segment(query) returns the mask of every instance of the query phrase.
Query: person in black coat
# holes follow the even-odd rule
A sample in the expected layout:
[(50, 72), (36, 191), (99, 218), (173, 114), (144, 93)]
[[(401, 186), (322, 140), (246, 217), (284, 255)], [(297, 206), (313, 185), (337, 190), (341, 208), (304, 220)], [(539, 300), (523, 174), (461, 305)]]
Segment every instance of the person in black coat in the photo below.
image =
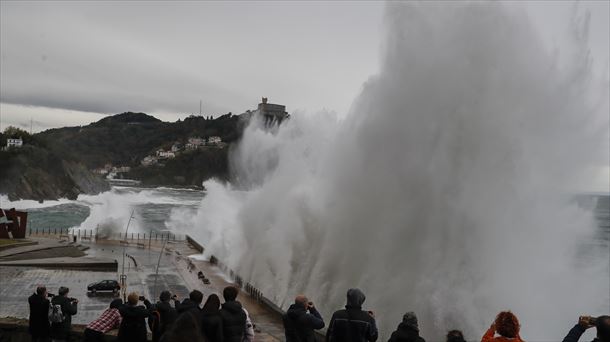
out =
[(298, 295), (295, 299), (295, 303), (290, 306), (283, 318), (283, 320), (285, 331), (286, 342), (315, 342), (315, 337), (314, 330), (324, 328), (324, 322), (320, 314), (315, 307), (312, 302), (311, 303), (305, 295)]
[(581, 316), (578, 323), (570, 330), (563, 340), (563, 342), (578, 342), (583, 333), (589, 328), (596, 327), (597, 331), (597, 337), (591, 342), (610, 342), (610, 316), (602, 316), (595, 318), (588, 316)]
[(236, 301), (238, 290), (235, 286), (226, 286), (223, 291), (223, 295), (225, 302), (222, 306), (220, 313), (222, 320), (224, 342), (242, 342), (246, 327), (246, 322), (247, 318), (240, 302)]
[(446, 336), (446, 342), (466, 342), (466, 340), (464, 338), (463, 333), (459, 330), (452, 330), (448, 332)]
[(407, 312), (403, 317), (402, 322), (398, 325), (397, 330), (392, 333), (390, 338), (387, 342), (426, 342), (423, 338), (419, 336), (419, 332), (418, 321), (415, 313), (411, 312)]
[(179, 315), (174, 323), (165, 333), (161, 338), (159, 342), (207, 342), (201, 333), (200, 318), (196, 312), (191, 310)]
[(347, 293), (347, 303), (344, 310), (339, 310), (334, 313), (329, 324), (326, 336), (326, 342), (375, 342), (378, 337), (378, 331), (376, 325), (374, 313), (371, 311), (363, 311), (361, 308), (366, 298), (363, 292), (358, 289), (349, 289)]
[(193, 313), (198, 316), (201, 310), (200, 306), (203, 300), (203, 293), (197, 290), (192, 290), (189, 295), (189, 298), (187, 298), (181, 303), (175, 298), (175, 307), (178, 314), (179, 315), (185, 312), (189, 311)]
[[(146, 318), (148, 318), (152, 309), (152, 304), (147, 299), (139, 297), (137, 293), (133, 292), (128, 296), (127, 304), (120, 307), (119, 309), (122, 319), (118, 333), (118, 341), (123, 342), (147, 342), (147, 337)], [(141, 298), (146, 306), (147, 307), (136, 305)]]
[[(154, 306), (152, 314), (149, 318), (149, 320), (153, 320), (152, 325), (150, 321), (148, 322), (151, 327), (152, 335), (152, 341), (155, 342), (159, 341), (160, 337), (172, 326), (177, 317), (177, 312), (175, 308), (171, 306), (170, 302), (171, 296), (170, 291), (164, 290), (166, 291), (162, 291), (159, 297), (159, 301)], [(158, 314), (154, 314), (155, 310)]]
[(48, 318), (49, 304), (47, 289), (43, 286), (39, 286), (36, 290), (36, 293), (32, 294), (28, 299), (30, 312), (29, 319), (29, 332), (33, 342), (44, 342), (50, 340), (50, 324)]
[(50, 305), (59, 305), (61, 309), (64, 318), (62, 322), (55, 322), (51, 323), (51, 330), (50, 335), (53, 340), (65, 341), (69, 341), (71, 336), (71, 319), (73, 315), (77, 314), (77, 306), (78, 300), (73, 298), (68, 298), (69, 289), (66, 287), (60, 287), (58, 291), (58, 295), (52, 298)]
[(219, 297), (215, 294), (211, 294), (208, 298), (201, 312), (201, 324), (202, 332), (207, 342), (223, 342), (223, 329), (222, 318), (220, 314), (220, 301)]

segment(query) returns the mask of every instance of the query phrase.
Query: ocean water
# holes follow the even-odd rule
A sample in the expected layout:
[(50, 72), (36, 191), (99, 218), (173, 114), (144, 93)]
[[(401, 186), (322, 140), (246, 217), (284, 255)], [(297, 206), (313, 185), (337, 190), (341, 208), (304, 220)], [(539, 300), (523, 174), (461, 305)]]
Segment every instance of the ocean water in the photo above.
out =
[(113, 187), (110, 191), (97, 195), (81, 195), (75, 200), (46, 201), (42, 203), (26, 200), (10, 202), (5, 195), (0, 198), (0, 208), (15, 208), (28, 211), (28, 230), (50, 230), (71, 229), (102, 230), (108, 233), (119, 233), (124, 232), (130, 216), (133, 210), (133, 218), (130, 224), (129, 232), (140, 233), (160, 233), (168, 230), (166, 222), (174, 210), (195, 210), (204, 196), (205, 192), (186, 189), (159, 188), (119, 187)]

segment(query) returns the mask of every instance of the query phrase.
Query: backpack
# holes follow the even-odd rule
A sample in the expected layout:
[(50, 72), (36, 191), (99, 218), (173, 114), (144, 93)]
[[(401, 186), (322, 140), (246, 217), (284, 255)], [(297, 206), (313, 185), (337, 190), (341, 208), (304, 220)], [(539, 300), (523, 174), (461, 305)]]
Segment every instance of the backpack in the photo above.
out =
[(49, 306), (48, 317), (49, 321), (52, 323), (62, 323), (64, 320), (64, 316), (61, 307), (61, 305), (57, 304), (52, 304)]

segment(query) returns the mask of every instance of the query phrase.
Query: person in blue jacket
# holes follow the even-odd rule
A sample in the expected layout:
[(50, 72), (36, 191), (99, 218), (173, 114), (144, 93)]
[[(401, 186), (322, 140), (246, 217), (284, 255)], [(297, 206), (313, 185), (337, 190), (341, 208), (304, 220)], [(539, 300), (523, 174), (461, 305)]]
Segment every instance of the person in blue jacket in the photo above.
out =
[(596, 327), (597, 331), (597, 337), (591, 342), (610, 342), (610, 316), (603, 315), (596, 318), (589, 316), (580, 316), (579, 321), (569, 332), (563, 340), (563, 342), (578, 342), (583, 333), (589, 328)]

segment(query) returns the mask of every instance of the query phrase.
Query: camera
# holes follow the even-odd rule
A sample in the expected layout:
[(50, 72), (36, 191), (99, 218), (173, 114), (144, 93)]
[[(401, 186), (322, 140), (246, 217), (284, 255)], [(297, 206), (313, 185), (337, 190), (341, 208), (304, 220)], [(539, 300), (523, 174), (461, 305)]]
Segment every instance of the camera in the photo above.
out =
[(47, 293), (47, 297), (51, 298), (57, 295), (54, 295), (56, 294), (51, 293)]
[(597, 318), (595, 317), (589, 317), (589, 319), (588, 320), (590, 325), (595, 326), (596, 326), (597, 320)]
[(77, 299), (72, 297), (70, 297), (68, 298), (69, 302), (73, 302), (78, 300)]
[(143, 296), (139, 296), (139, 300), (142, 301), (146, 300), (145, 299), (145, 297)]

